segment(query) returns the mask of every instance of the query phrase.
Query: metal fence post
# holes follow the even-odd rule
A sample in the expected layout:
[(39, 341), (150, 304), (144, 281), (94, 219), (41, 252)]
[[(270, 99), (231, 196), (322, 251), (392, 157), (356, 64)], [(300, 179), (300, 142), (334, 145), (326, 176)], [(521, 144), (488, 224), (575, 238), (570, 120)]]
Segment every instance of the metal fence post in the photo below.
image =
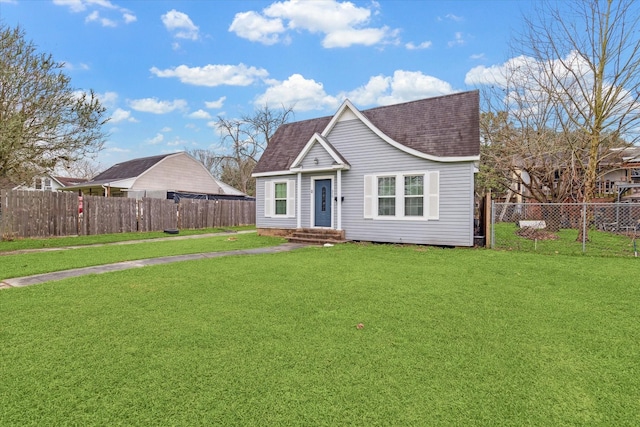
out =
[(586, 203), (583, 202), (582, 217), (582, 227), (583, 225), (582, 234), (582, 252), (585, 253), (586, 251), (586, 235), (587, 237), (586, 229), (587, 231), (586, 220), (587, 216), (586, 215)]
[(493, 250), (495, 243), (495, 201), (491, 200), (491, 229), (490, 248), (492, 248)]

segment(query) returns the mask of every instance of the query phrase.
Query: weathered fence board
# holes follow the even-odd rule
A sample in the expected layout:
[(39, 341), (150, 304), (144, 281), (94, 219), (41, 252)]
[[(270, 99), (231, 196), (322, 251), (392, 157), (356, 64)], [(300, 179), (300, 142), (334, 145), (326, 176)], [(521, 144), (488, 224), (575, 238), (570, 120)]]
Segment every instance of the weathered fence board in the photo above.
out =
[(3, 190), (0, 194), (0, 238), (61, 236), (68, 235), (90, 235), (142, 231), (160, 231), (173, 228), (188, 229), (226, 227), (255, 224), (255, 200), (215, 200), (183, 199), (177, 204), (172, 200), (146, 198), (139, 200), (132, 198), (108, 198), (97, 196), (83, 196), (82, 213), (79, 213), (79, 200), (75, 193), (65, 192), (13, 191)]
[(139, 211), (138, 223), (139, 227), (139, 231), (161, 231), (167, 229), (177, 228), (177, 208), (176, 203), (172, 200), (155, 199), (149, 198), (145, 198), (140, 200), (138, 205)]
[(3, 238), (16, 237), (41, 237), (75, 235), (78, 231), (78, 213), (77, 196), (72, 193), (63, 193), (20, 191), (10, 191), (2, 190), (0, 194), (0, 202), (1, 208), (0, 228)]

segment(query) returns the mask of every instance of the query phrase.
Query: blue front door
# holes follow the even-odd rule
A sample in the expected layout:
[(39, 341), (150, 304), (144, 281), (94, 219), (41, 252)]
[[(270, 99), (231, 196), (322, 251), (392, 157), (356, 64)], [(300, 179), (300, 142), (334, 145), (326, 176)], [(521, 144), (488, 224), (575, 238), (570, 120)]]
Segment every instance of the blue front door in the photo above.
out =
[(322, 180), (316, 180), (314, 189), (315, 193), (315, 220), (314, 225), (318, 227), (331, 227), (332, 198), (331, 185), (331, 179), (324, 179)]

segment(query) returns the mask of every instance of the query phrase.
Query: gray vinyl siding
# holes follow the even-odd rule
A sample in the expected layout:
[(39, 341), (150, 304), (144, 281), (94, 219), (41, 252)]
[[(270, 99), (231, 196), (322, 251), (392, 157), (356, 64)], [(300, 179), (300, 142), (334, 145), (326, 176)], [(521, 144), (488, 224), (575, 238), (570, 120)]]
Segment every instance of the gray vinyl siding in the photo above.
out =
[[(302, 169), (310, 169), (320, 167), (330, 167), (333, 162), (333, 158), (327, 152), (322, 145), (316, 143), (309, 151), (305, 157), (302, 162)], [(318, 164), (314, 163), (314, 159), (318, 159)]]
[[(473, 162), (442, 163), (419, 158), (397, 149), (384, 141), (357, 119), (337, 123), (327, 138), (332, 145), (350, 163), (350, 169), (342, 172), (342, 227), (348, 240), (457, 246), (473, 246), (473, 219), (474, 183)], [(439, 220), (389, 220), (364, 218), (364, 176), (370, 174), (439, 171)], [(281, 180), (283, 176), (257, 178), (256, 194), (257, 228), (297, 228), (297, 218), (265, 218), (264, 213), (264, 182), (271, 180)], [(311, 187), (312, 177), (333, 177), (333, 197), (337, 196), (337, 178), (335, 172), (303, 172), (301, 192), (301, 227), (311, 227)], [(329, 166), (333, 161), (320, 144), (316, 144), (309, 152), (302, 163), (302, 170)], [(337, 226), (337, 203), (333, 200), (333, 225)], [(283, 177), (297, 180), (297, 175), (293, 174)], [(313, 158), (318, 158), (319, 164), (315, 165)]]
[(265, 182), (272, 181), (293, 180), (297, 180), (296, 175), (284, 175), (265, 178), (256, 178), (256, 228), (290, 228), (295, 229), (297, 226), (295, 216), (287, 218), (279, 217), (265, 217)]
[[(381, 139), (357, 119), (337, 123), (328, 138), (332, 145), (350, 162), (351, 169), (342, 173), (342, 192), (344, 199), (342, 214), (342, 227), (348, 240), (354, 240), (460, 246), (473, 246), (473, 162), (446, 163), (435, 162), (415, 157), (392, 146)], [(440, 175), (439, 199), (440, 205), (438, 220), (399, 220), (363, 219), (364, 174), (428, 171), (439, 171)]]

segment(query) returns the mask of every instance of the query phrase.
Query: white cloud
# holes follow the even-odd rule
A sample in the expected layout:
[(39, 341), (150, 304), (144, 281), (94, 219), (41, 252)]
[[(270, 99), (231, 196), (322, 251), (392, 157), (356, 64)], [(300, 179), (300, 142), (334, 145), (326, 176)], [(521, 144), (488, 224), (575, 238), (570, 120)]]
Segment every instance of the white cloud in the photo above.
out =
[(380, 75), (378, 76), (371, 77), (368, 83), (361, 87), (342, 95), (343, 98), (347, 98), (356, 104), (361, 105), (373, 105), (378, 103), (378, 98), (389, 90), (392, 78), (390, 77)]
[(460, 16), (454, 15), (456, 14), (448, 14), (444, 17), (446, 18), (453, 21), (458, 22), (460, 22), (464, 20), (464, 18)]
[(322, 46), (326, 48), (339, 48), (348, 47), (355, 44), (369, 46), (381, 43), (390, 32), (387, 26), (382, 28), (376, 28), (356, 29), (350, 28), (342, 30), (336, 30), (331, 32), (326, 35), (322, 42)]
[(204, 119), (209, 120), (212, 118), (210, 114), (206, 111), (201, 109), (198, 110), (193, 112), (188, 115), (189, 118), (196, 119)]
[(271, 86), (261, 95), (257, 97), (254, 103), (256, 106), (271, 105), (280, 105), (295, 106), (295, 111), (322, 110), (328, 108), (337, 108), (339, 101), (334, 97), (327, 95), (322, 84), (310, 79), (305, 79), (301, 74), (293, 74), (286, 80), (281, 82), (275, 81), (271, 81)]
[(187, 106), (187, 102), (181, 99), (177, 99), (172, 101), (161, 101), (156, 98), (142, 98), (144, 99), (130, 100), (129, 102), (129, 106), (136, 111), (158, 114), (165, 114), (177, 110), (184, 110)]
[(161, 133), (157, 133), (155, 136), (144, 141), (148, 144), (152, 145), (156, 145), (162, 143), (164, 139), (164, 135)]
[(123, 18), (126, 24), (128, 24), (137, 21), (137, 17), (131, 13), (127, 13), (129, 12), (123, 14)]
[(129, 111), (124, 110), (120, 108), (117, 108), (113, 113), (109, 122), (110, 123), (117, 123), (125, 121), (132, 122), (134, 123), (138, 121), (135, 118), (131, 116), (131, 112)]
[(470, 59), (475, 60), (481, 60), (486, 59), (486, 57), (484, 53), (479, 53), (481, 54), (472, 54), (470, 57)]
[(86, 10), (86, 3), (82, 0), (53, 0), (53, 3), (56, 5), (69, 7), (72, 12), (80, 12)]
[(236, 14), (234, 20), (228, 30), (235, 33), (239, 36), (254, 42), (259, 42), (266, 45), (271, 45), (280, 41), (279, 34), (286, 32), (281, 19), (272, 19), (266, 18), (253, 11), (241, 13)]
[(260, 13), (254, 11), (244, 12), (236, 14), (228, 30), (235, 33), (240, 37), (265, 44), (272, 44), (282, 41), (287, 42), (289, 38), (282, 35), (287, 31), (306, 31), (325, 35), (322, 44), (325, 48), (346, 47), (357, 44), (370, 46), (377, 44), (397, 42), (397, 31), (385, 26), (378, 28), (369, 26), (372, 13), (377, 16), (378, 3), (372, 2), (370, 8), (356, 6), (350, 2), (340, 2), (333, 0), (304, 2), (295, 0), (287, 0), (273, 3)]
[(418, 71), (396, 70), (392, 76), (379, 75), (371, 77), (367, 83), (362, 86), (350, 91), (341, 92), (335, 96), (326, 93), (322, 84), (312, 79), (307, 79), (299, 74), (291, 75), (286, 81), (269, 81), (270, 87), (261, 95), (255, 99), (254, 104), (258, 107), (268, 104), (294, 106), (296, 111), (324, 110), (337, 108), (343, 100), (348, 98), (356, 105), (366, 106), (387, 105), (454, 93), (456, 91), (449, 83), (432, 76), (426, 75)]
[(100, 16), (98, 11), (94, 11), (89, 15), (85, 18), (85, 22), (100, 22), (100, 24), (104, 27), (117, 27), (117, 23), (114, 21), (110, 19), (104, 18)]
[(153, 67), (149, 70), (155, 75), (163, 78), (176, 77), (183, 83), (201, 86), (215, 87), (220, 85), (241, 86), (246, 86), (251, 84), (258, 78), (265, 78), (269, 75), (265, 69), (253, 67), (248, 67), (241, 63), (238, 65), (207, 65), (203, 67), (190, 67), (183, 65), (170, 69), (163, 70)]
[(510, 59), (502, 64), (496, 65), (492, 65), (488, 67), (482, 65), (474, 67), (465, 75), (465, 84), (472, 86), (481, 85), (496, 85), (500, 87), (506, 87), (507, 83), (507, 76), (511, 71), (509, 70), (517, 70), (521, 68), (529, 68), (529, 64), (535, 63), (534, 59), (523, 56), (519, 56)]
[(464, 39), (463, 34), (460, 32), (456, 32), (454, 35), (454, 40), (448, 42), (448, 47), (452, 47), (464, 45), (466, 42)]
[(160, 131), (164, 133), (167, 133), (172, 131), (172, 128), (168, 127), (163, 127)]
[(432, 42), (430, 41), (426, 41), (416, 45), (412, 42), (406, 43), (405, 45), (406, 49), (411, 50), (429, 49), (432, 45)]
[(169, 141), (166, 145), (170, 147), (177, 146), (183, 146), (187, 145), (187, 141), (182, 139), (178, 137), (176, 137), (173, 141)]
[(173, 33), (174, 37), (183, 39), (194, 40), (198, 40), (199, 36), (199, 27), (192, 22), (188, 15), (173, 9), (160, 17), (162, 21), (168, 31)]
[(108, 152), (123, 153), (127, 153), (131, 151), (132, 150), (128, 149), (117, 147), (108, 147), (104, 150)]
[(81, 70), (85, 71), (90, 69), (90, 67), (86, 64), (85, 63), (73, 64), (69, 62), (64, 62), (64, 68), (71, 71), (72, 70)]
[(107, 92), (101, 94), (97, 94), (97, 96), (100, 101), (102, 105), (108, 108), (112, 108), (116, 105), (118, 98), (118, 93), (114, 92), (107, 91)]
[(349, 99), (356, 104), (361, 105), (388, 105), (410, 101), (429, 97), (438, 96), (454, 93), (456, 91), (449, 83), (432, 76), (426, 75), (420, 72), (416, 72), (401, 70), (396, 70), (391, 78), (383, 75), (372, 77), (366, 85), (349, 92), (343, 93), (340, 97)]
[(222, 108), (226, 99), (226, 96), (222, 96), (222, 97), (215, 101), (205, 101), (205, 104), (206, 108), (211, 109), (218, 109)]
[(77, 13), (92, 10), (85, 18), (85, 22), (98, 22), (105, 27), (117, 27), (118, 23), (114, 18), (106, 18), (101, 16), (99, 10), (105, 12), (113, 14), (114, 12), (121, 14), (121, 18), (124, 23), (128, 24), (137, 20), (137, 17), (129, 10), (114, 4), (107, 0), (53, 0), (54, 4), (59, 6), (68, 7), (72, 12)]

